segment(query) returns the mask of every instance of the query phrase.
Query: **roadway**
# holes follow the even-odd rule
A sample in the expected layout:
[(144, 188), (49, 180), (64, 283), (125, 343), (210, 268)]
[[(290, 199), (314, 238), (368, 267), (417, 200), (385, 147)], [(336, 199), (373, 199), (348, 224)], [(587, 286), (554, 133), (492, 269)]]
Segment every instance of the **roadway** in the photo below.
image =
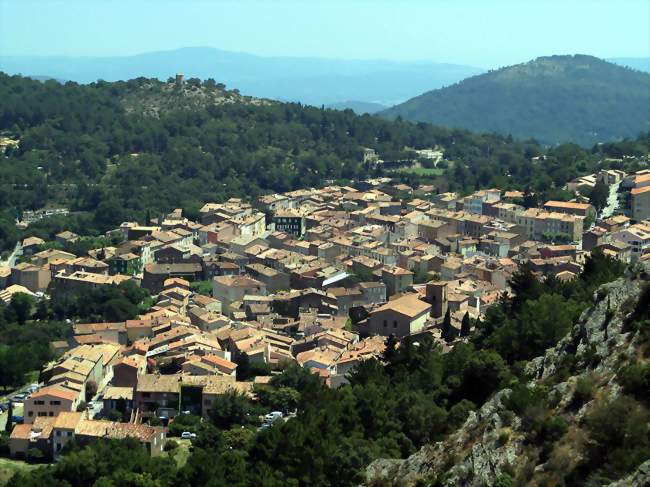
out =
[(19, 256), (22, 255), (22, 247), (20, 242), (17, 243), (14, 249), (7, 259), (3, 260), (0, 260), (0, 266), (14, 267)]
[[(31, 384), (26, 384), (20, 388), (13, 391), (11, 393), (1, 397), (0, 399), (0, 403), (5, 403), (10, 401), (17, 395), (21, 393), (29, 393), (28, 389), (33, 384), (29, 383)], [(3, 411), (0, 415), (0, 431), (4, 431), (8, 417), (8, 411)], [(20, 416), (22, 415), (23, 406), (23, 402), (22, 401), (14, 403), (13, 408), (13, 414)]]
[(602, 209), (600, 217), (601, 219), (605, 219), (611, 217), (619, 206), (618, 195), (618, 190), (621, 182), (609, 185), (609, 193), (606, 206)]

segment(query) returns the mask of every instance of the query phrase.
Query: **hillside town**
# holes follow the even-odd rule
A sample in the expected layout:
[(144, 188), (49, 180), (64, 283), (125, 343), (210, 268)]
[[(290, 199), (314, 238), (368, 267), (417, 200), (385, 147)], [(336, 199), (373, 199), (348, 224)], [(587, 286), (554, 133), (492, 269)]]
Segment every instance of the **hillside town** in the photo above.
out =
[[(153, 303), (136, 318), (118, 322), (72, 322), (72, 336), (49, 344), (58, 358), (42, 369), (37, 383), (11, 398), (14, 425), (9, 438), (11, 457), (24, 458), (35, 448), (47, 459), (56, 459), (69, 441), (85, 444), (97, 438), (137, 438), (153, 456), (162, 454), (168, 426), (183, 413), (209, 418), (214, 398), (231, 390), (254, 398), (257, 385), (268, 383), (269, 377), (293, 363), (308, 370), (333, 389), (347, 383), (347, 373), (368, 358), (382, 358), (387, 340), (430, 336), (445, 351), (466, 338), (490, 306), (509, 293), (509, 280), (520, 265), (527, 262), (537, 274), (568, 282), (580, 274), (588, 254), (597, 251), (627, 263), (650, 260), (650, 169), (628, 174), (612, 169), (573, 180), (566, 188), (575, 193), (574, 201), (546, 201), (538, 207), (525, 207), (523, 192), (482, 189), (466, 196), (437, 192), (433, 186), (411, 187), (386, 178), (363, 181), (350, 186), (331, 186), (265, 195), (251, 202), (233, 198), (221, 203), (205, 203), (196, 222), (186, 217), (180, 208), (145, 222), (125, 222), (109, 234), (116, 245), (93, 249), (83, 256), (69, 252), (70, 245), (85, 237), (69, 231), (60, 232), (53, 243), (37, 237), (26, 237), (16, 250), (17, 258), (0, 268), (0, 299), (7, 304), (19, 293), (41, 300), (77, 294), (87, 290), (130, 282), (148, 291)], [(579, 192), (600, 182), (608, 185), (612, 207), (598, 212)], [(266, 373), (255, 375), (241, 370), (253, 366)]]

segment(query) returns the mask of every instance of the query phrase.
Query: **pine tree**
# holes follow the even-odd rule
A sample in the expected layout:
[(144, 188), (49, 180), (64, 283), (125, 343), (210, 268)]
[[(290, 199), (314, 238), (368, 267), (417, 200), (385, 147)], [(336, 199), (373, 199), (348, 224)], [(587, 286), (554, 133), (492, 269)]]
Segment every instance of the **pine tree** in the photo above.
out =
[(468, 312), (466, 312), (462, 320), (461, 325), (460, 336), (464, 337), (469, 336), (471, 327), (470, 317)]

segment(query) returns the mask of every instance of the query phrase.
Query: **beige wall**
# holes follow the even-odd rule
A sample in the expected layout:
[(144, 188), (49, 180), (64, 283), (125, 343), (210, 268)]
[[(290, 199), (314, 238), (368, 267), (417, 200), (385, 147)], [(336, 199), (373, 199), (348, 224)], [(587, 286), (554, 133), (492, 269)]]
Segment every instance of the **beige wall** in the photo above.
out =
[(12, 282), (25, 287), (33, 292), (43, 291), (49, 286), (51, 278), (49, 271), (44, 269), (38, 268), (40, 269), (29, 269), (25, 270), (15, 269), (12, 272)]
[(74, 428), (55, 428), (52, 433), (53, 449), (53, 456), (56, 458), (68, 442), (74, 439)]
[(24, 404), (24, 423), (28, 424), (32, 424), (36, 417), (42, 416), (47, 417), (56, 417), (60, 412), (67, 411), (72, 411), (76, 408), (78, 400), (73, 401), (49, 395), (27, 399)]
[(637, 221), (640, 221), (645, 219), (650, 218), (650, 191), (645, 191), (647, 192), (640, 193), (636, 195), (632, 195), (632, 218)]
[(384, 336), (388, 336), (392, 334), (401, 337), (405, 336), (422, 329), (426, 321), (428, 312), (424, 311), (421, 315), (411, 318), (391, 310), (384, 310), (386, 311), (375, 312), (368, 318), (369, 330), (371, 333)]
[(25, 458), (28, 451), (30, 447), (30, 441), (27, 439), (20, 439), (14, 438), (9, 440), (10, 456), (14, 458), (18, 457), (19, 458)]

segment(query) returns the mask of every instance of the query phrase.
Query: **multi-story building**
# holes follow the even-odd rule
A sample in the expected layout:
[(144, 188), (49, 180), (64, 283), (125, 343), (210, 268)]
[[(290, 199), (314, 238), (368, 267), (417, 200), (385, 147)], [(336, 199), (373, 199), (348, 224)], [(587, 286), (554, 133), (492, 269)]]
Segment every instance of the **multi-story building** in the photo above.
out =
[(580, 216), (594, 220), (596, 217), (596, 209), (591, 204), (587, 203), (569, 202), (549, 200), (544, 205), (544, 209), (550, 212), (562, 213)]
[(392, 335), (399, 337), (403, 337), (419, 331), (423, 329), (431, 310), (431, 305), (419, 299), (419, 294), (409, 294), (388, 302), (370, 313), (367, 320), (367, 331), (371, 334), (387, 336)]
[(650, 186), (635, 188), (630, 191), (631, 218), (635, 221), (641, 221), (650, 218)]
[(635, 224), (621, 230), (612, 234), (612, 239), (626, 243), (631, 247), (631, 254), (632, 260), (636, 260), (649, 251), (650, 247), (650, 222), (646, 220), (646, 221)]
[(410, 286), (412, 286), (414, 273), (406, 269), (399, 267), (384, 267), (382, 270), (382, 275), (381, 280), (386, 286), (386, 292), (389, 297), (397, 293), (403, 292), (405, 290)]
[(516, 223), (524, 229), (529, 239), (542, 240), (551, 236), (565, 235), (570, 241), (580, 241), (582, 234), (584, 217), (554, 212), (549, 212), (542, 210), (531, 208), (519, 214)]
[(115, 255), (108, 260), (109, 268), (109, 273), (112, 275), (120, 274), (133, 276), (141, 272), (142, 264), (140, 257), (138, 255), (131, 253), (124, 253), (126, 254)]
[(41, 389), (33, 394), (24, 401), (24, 423), (29, 424), (33, 423), (37, 417), (57, 417), (60, 413), (74, 411), (77, 405), (82, 399), (80, 392), (69, 388), (57, 385), (52, 385)]
[(306, 231), (305, 216), (297, 212), (286, 210), (278, 212), (274, 215), (273, 219), (276, 231), (286, 233), (300, 238)]

